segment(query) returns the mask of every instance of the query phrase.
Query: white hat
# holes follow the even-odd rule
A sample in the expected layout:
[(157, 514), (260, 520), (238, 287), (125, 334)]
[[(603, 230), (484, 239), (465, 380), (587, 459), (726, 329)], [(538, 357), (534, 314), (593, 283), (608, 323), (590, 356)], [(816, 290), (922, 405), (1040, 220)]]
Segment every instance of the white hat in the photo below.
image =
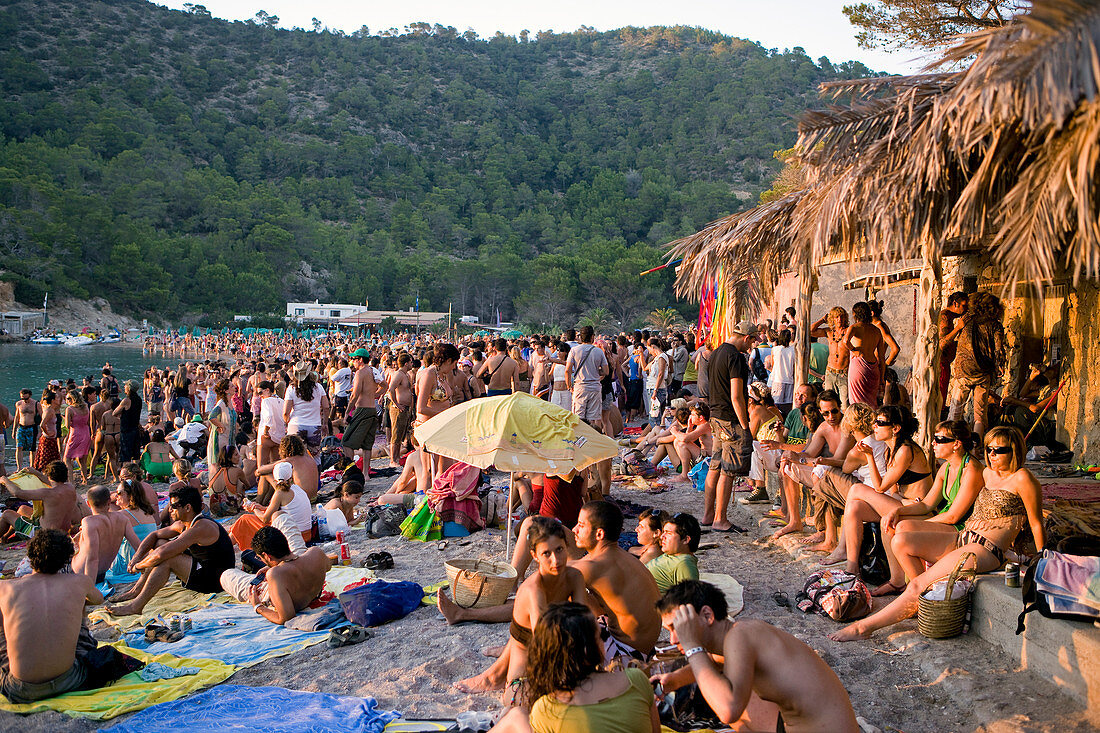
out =
[(273, 469), (273, 478), (277, 481), (283, 481), (290, 480), (293, 475), (293, 466), (288, 462), (283, 461), (276, 464)]
[(181, 428), (185, 425), (185, 421), (183, 417), (177, 416), (174, 420), (174, 424), (176, 428)]

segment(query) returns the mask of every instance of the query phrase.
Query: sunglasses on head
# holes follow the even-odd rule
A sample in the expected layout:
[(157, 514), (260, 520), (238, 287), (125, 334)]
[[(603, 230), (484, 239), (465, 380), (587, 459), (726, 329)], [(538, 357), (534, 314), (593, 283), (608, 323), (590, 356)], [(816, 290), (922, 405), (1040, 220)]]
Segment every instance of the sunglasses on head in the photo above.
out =
[(986, 446), (986, 454), (992, 454), (1001, 455), (1008, 454), (1012, 452), (1012, 448), (1009, 446)]
[(951, 443), (956, 442), (955, 438), (948, 436), (935, 435), (932, 439), (934, 443), (939, 444), (947, 444)]

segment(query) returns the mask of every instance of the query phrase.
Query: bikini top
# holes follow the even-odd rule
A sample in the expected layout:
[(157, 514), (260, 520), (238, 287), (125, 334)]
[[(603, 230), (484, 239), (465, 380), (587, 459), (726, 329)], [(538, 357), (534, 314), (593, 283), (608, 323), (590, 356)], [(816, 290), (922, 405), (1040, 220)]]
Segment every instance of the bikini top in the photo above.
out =
[(450, 395), (448, 391), (443, 384), (442, 378), (437, 377), (437, 382), (430, 395), (430, 401), (443, 402), (449, 401)]
[(930, 472), (920, 473), (907, 468), (897, 482), (899, 486), (906, 486), (917, 483), (931, 475)]
[(972, 512), (965, 525), (966, 530), (1004, 530), (1017, 533), (1023, 528), (1027, 514), (1022, 500), (1016, 493), (1001, 489), (987, 487), (980, 492), (975, 502)]

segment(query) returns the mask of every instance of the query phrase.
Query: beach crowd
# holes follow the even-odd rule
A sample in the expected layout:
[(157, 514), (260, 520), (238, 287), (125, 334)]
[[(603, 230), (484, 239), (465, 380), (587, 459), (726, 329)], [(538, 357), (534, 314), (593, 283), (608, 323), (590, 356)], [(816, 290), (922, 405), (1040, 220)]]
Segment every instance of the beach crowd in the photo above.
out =
[[(1015, 395), (1001, 393), (1006, 364), (1003, 311), (995, 295), (957, 292), (950, 296), (939, 320), (941, 361), (935, 378), (947, 398), (942, 421), (926, 426), (931, 446), (917, 444), (909, 384), (897, 364), (901, 351), (877, 300), (834, 309), (813, 323), (799, 323), (789, 308), (779, 318), (737, 322), (723, 342), (706, 344), (692, 328), (600, 334), (589, 328), (515, 338), (337, 334), (307, 339), (275, 334), (186, 336), (144, 347), (179, 355), (178, 366), (120, 380), (108, 363), (99, 374), (29, 385), (0, 410), (0, 427), (15, 445), (13, 472), (0, 465), (6, 503), (0, 522), (0, 541), (28, 541), (25, 572), (0, 584), (0, 693), (17, 703), (86, 688), (97, 678), (85, 646), (84, 606), (105, 602), (96, 584), (132, 582), (110, 598), (109, 612), (136, 615), (174, 578), (199, 593), (226, 592), (275, 624), (285, 624), (317, 598), (333, 560), (316, 543), (314, 508), (326, 469), (338, 469), (334, 496), (318, 510), (341, 512), (350, 527), (367, 520), (364, 483), (378, 473), (393, 472), (392, 486), (368, 504), (414, 511), (454, 461), (424, 452), (413, 429), (461, 402), (525, 392), (560, 408), (621, 443), (622, 457), (563, 474), (517, 473), (506, 508), (518, 521), (512, 564), (519, 576), (513, 599), (498, 607), (464, 608), (440, 590), (438, 606), (447, 621), (509, 624), (508, 638), (484, 673), (455, 683), (462, 692), (500, 691), (506, 710), (498, 730), (658, 731), (668, 701), (692, 694), (713, 721), (742, 730), (859, 731), (847, 693), (830, 667), (807, 644), (761, 620), (732, 618), (723, 592), (700, 578), (697, 552), (703, 534), (732, 532), (731, 503), (763, 506), (778, 536), (794, 535), (827, 566), (859, 576), (864, 533), (877, 524), (889, 574), (869, 592), (894, 599), (831, 635), (838, 641), (858, 640), (916, 614), (919, 594), (962, 562), (982, 574), (1044, 548), (1040, 484), (1024, 465), (1030, 448), (1053, 445), (1050, 405), (1058, 365), (1034, 364)], [(698, 512), (630, 514), (611, 494), (620, 473), (648, 475), (667, 470), (670, 480), (701, 488)], [(798, 332), (805, 328), (810, 339), (807, 380), (796, 378)], [(170, 629), (152, 629), (153, 639), (171, 639)]]

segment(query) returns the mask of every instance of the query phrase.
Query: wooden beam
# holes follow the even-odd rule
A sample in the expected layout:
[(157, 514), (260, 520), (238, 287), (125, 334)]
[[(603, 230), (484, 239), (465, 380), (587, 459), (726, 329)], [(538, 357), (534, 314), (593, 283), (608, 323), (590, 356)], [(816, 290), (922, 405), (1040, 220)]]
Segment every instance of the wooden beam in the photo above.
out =
[(918, 422), (918, 430), (915, 439), (930, 455), (931, 437), (940, 418), (942, 400), (939, 391), (939, 358), (938, 317), (941, 306), (942, 290), (942, 272), (940, 259), (935, 255), (932, 241), (925, 241), (922, 245), (922, 268), (918, 291), (917, 322), (915, 337), (911, 384), (913, 392), (914, 415)]
[(796, 388), (808, 380), (810, 348), (809, 326), (812, 322), (811, 313), (813, 291), (815, 287), (815, 277), (807, 256), (799, 268), (799, 292), (795, 307), (797, 324), (796, 333), (796, 356), (794, 382)]

